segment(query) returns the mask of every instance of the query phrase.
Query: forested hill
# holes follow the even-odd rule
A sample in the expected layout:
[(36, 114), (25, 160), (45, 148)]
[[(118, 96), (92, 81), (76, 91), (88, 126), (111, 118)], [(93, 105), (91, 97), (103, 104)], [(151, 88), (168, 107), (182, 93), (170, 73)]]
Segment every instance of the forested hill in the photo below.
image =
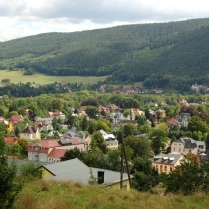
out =
[(186, 89), (194, 82), (198, 82), (206, 85), (209, 75), (207, 75), (209, 68), (209, 18), (204, 19), (198, 19), (176, 22), (148, 24), (144, 24), (128, 25), (88, 31), (68, 33), (49, 33), (32, 36), (27, 37), (5, 42), (0, 42), (0, 68), (3, 69), (10, 67), (11, 69), (16, 68), (23, 68), (27, 69), (31, 68), (38, 72), (44, 73), (50, 75), (93, 75), (98, 76), (105, 75), (109, 75), (108, 80), (109, 83), (143, 81), (145, 86), (149, 87), (172, 88), (179, 88), (179, 80), (182, 81), (181, 88)]

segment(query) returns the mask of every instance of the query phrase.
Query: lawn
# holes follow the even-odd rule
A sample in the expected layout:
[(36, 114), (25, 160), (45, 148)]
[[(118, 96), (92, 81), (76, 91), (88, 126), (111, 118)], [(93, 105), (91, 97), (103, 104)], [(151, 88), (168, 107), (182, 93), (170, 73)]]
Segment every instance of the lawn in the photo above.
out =
[(91, 84), (89, 85), (95, 84), (99, 81), (104, 81), (106, 78), (106, 76), (97, 77), (93, 76), (69, 76), (50, 76), (38, 73), (36, 73), (33, 75), (23, 75), (23, 72), (21, 71), (14, 71), (0, 70), (0, 81), (3, 79), (10, 79), (11, 83), (16, 83), (14, 84), (21, 82), (23, 83), (32, 82), (30, 83), (34, 82), (37, 84), (42, 84), (40, 85), (47, 84), (56, 82), (60, 82), (77, 83), (81, 83), (84, 85)]

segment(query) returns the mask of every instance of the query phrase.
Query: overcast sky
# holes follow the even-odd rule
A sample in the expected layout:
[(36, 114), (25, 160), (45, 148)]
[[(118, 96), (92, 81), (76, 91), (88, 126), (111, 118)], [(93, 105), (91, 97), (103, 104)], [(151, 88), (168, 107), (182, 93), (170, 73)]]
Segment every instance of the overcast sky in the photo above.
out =
[(190, 19), (209, 17), (209, 0), (0, 0), (0, 25), (1, 29), (0, 36), (0, 41), (5, 41), (21, 37), (48, 32), (69, 32), (87, 30), (98, 28), (104, 28), (118, 25), (142, 23), (148, 23), (161, 22), (176, 21)]

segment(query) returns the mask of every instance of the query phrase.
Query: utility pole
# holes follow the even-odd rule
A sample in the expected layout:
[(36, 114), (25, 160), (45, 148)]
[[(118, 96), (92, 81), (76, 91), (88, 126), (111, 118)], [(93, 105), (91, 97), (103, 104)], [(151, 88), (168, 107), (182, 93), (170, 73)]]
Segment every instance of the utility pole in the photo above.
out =
[(122, 124), (122, 134), (121, 149), (121, 164), (120, 179), (120, 188), (122, 191), (123, 185), (123, 169), (124, 171), (123, 167), (124, 161), (123, 163), (124, 159), (124, 153), (123, 148), (124, 134), (124, 127)]
[(131, 180), (129, 168), (127, 158), (125, 147), (124, 141), (122, 145), (124, 154), (126, 166), (128, 176), (130, 188), (131, 190)]

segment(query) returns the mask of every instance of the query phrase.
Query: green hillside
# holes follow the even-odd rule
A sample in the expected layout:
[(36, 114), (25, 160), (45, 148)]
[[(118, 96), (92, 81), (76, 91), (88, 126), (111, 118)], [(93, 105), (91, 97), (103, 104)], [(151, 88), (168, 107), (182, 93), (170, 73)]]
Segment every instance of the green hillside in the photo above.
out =
[(35, 71), (49, 75), (72, 76), (70, 75), (87, 76), (109, 76), (106, 82), (113, 83), (117, 83), (144, 82), (144, 86), (149, 87), (172, 88), (178, 88), (187, 90), (190, 85), (196, 82), (207, 85), (209, 65), (209, 40), (207, 36), (209, 32), (209, 18), (176, 22), (147, 24), (128, 25), (88, 31), (69, 33), (49, 33), (37, 35), (0, 43), (0, 69), (16, 67), (14, 68), (33, 68)]
[(33, 181), (26, 184), (23, 189), (14, 205), (15, 205), (14, 209), (58, 209), (104, 209), (164, 209), (162, 208), (171, 209), (193, 209), (204, 209), (208, 208), (209, 200), (208, 195), (198, 194), (191, 196), (174, 195), (164, 196), (161, 194), (151, 194), (147, 192), (141, 193), (134, 190), (129, 192), (125, 191), (116, 191), (109, 189), (93, 186), (83, 186), (79, 183), (65, 182), (45, 182), (40, 180), (36, 182)]

